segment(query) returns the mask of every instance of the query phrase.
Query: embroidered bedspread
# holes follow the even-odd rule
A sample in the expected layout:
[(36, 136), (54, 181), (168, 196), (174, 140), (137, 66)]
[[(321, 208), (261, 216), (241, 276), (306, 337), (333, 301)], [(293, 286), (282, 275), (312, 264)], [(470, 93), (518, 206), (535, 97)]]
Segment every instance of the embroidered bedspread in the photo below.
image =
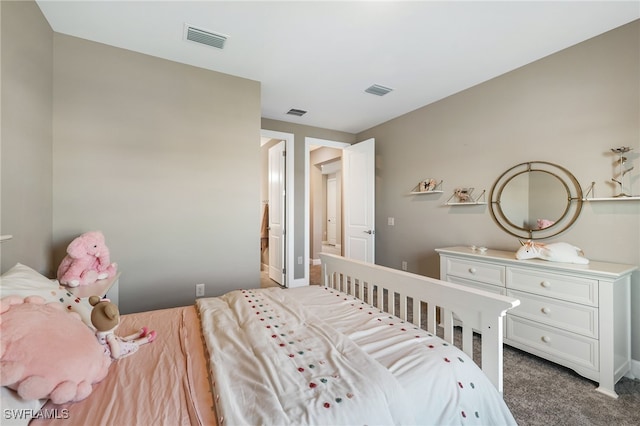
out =
[(316, 286), (284, 290), (274, 288), (231, 292), (218, 298), (198, 299), (197, 304), (208, 351), (219, 423), (231, 425), (338, 424), (516, 424), (499, 394), (480, 370), (465, 354), (436, 337), (375, 309), (346, 294)]

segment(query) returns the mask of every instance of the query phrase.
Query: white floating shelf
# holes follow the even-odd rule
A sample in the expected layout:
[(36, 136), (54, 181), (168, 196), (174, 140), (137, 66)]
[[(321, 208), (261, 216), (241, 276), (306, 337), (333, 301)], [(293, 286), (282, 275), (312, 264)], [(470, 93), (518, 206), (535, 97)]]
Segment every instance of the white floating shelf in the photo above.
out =
[(583, 201), (587, 202), (596, 201), (636, 201), (640, 200), (640, 196), (633, 196), (629, 197), (609, 197), (587, 198), (583, 198)]
[(443, 193), (443, 191), (441, 190), (434, 190), (430, 191), (413, 191), (408, 194), (415, 195), (431, 194), (438, 193)]
[(8, 241), (9, 240), (13, 238), (13, 236), (11, 235), (1, 235), (0, 238), (0, 242)]
[(489, 203), (485, 202), (448, 202), (444, 204), (447, 206), (459, 206), (478, 205), (486, 205)]

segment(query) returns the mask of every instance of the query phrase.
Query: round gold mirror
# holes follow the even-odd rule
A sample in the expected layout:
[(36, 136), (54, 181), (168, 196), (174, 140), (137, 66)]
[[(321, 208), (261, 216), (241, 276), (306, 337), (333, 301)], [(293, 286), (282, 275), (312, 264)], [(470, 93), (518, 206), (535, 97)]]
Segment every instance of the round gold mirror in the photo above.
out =
[(520, 238), (535, 239), (547, 238), (561, 233), (573, 224), (577, 218), (582, 208), (582, 190), (576, 179), (567, 169), (551, 163), (540, 161), (519, 164), (509, 169), (498, 178), (492, 187), (490, 195), (491, 214), (500, 227), (510, 234)]

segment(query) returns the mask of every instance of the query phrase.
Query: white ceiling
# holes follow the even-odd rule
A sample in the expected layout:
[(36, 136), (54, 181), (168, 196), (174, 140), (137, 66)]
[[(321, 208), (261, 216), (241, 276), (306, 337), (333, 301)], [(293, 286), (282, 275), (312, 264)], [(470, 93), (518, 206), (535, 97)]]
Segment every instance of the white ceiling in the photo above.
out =
[[(355, 133), (367, 129), (639, 18), (640, 1), (535, 1), (461, 2), (457, 1), (367, 2), (306, 1), (290, 2), (258, 1), (71, 1), (36, 0), (54, 31), (142, 53), (261, 82), (262, 117)], [(184, 41), (184, 23), (229, 36), (224, 50)], [(363, 91), (374, 83), (395, 89), (383, 98), (368, 94)], [(291, 107), (308, 111), (302, 118), (285, 114)]]

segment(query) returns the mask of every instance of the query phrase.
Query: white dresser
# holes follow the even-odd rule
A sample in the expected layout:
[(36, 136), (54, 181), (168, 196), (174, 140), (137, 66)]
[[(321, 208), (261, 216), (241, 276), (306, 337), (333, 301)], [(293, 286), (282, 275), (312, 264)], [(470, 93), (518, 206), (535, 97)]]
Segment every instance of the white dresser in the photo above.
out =
[(96, 295), (102, 297), (104, 296), (117, 305), (119, 304), (119, 280), (120, 272), (117, 272), (114, 276), (106, 279), (100, 280), (88, 285), (67, 288), (70, 293), (80, 298), (87, 298), (93, 295)]
[(504, 343), (573, 369), (581, 375), (599, 383), (598, 391), (617, 398), (614, 385), (630, 369), (631, 359), (630, 324), (630, 277), (637, 266), (593, 261), (586, 265), (580, 265), (539, 260), (516, 260), (514, 252), (491, 250), (480, 253), (468, 247), (449, 247), (435, 250), (440, 254), (440, 279), (509, 296), (520, 299), (521, 305), (508, 312), (506, 316)]

